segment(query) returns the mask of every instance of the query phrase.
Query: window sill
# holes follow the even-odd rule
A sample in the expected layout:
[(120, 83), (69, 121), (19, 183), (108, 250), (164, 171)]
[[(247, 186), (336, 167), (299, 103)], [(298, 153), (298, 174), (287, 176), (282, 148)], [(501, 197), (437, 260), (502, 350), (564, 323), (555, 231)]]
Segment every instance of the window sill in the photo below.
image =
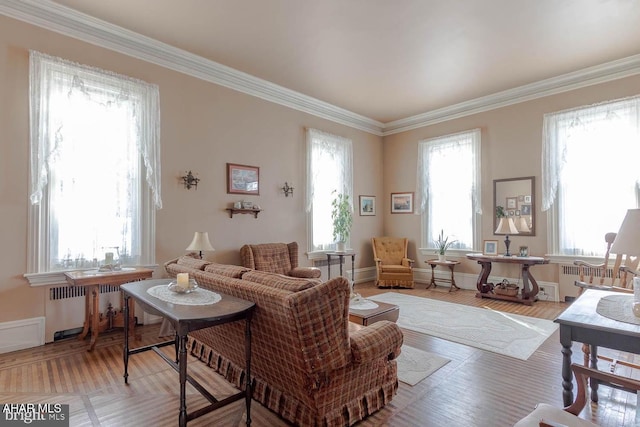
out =
[[(66, 285), (67, 283), (65, 276), (65, 271), (95, 270), (95, 268), (91, 268), (87, 269), (75, 269), (55, 271), (51, 272), (33, 273), (26, 273), (22, 276), (28, 280), (31, 287), (56, 286)], [(151, 265), (141, 265), (136, 267), (147, 268), (154, 270), (159, 266), (156, 263)]]

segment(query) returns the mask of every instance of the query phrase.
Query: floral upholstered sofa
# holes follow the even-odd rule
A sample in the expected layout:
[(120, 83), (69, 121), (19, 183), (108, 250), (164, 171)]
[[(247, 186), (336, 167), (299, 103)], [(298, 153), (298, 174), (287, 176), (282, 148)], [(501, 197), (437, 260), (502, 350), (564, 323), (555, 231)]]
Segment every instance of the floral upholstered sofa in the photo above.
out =
[[(165, 263), (165, 269), (170, 276), (186, 271), (204, 288), (256, 302), (256, 307), (251, 325), (252, 337), (252, 362), (251, 371), (254, 387), (254, 399), (293, 424), (303, 426), (350, 426), (391, 402), (398, 388), (396, 359), (404, 338), (397, 324), (387, 321), (381, 321), (363, 328), (349, 328), (348, 316), (350, 285), (342, 276), (322, 283), (319, 279), (299, 278), (249, 269), (245, 267), (217, 264), (185, 256)], [(244, 322), (236, 322), (192, 332), (189, 336), (190, 352), (240, 388), (244, 387)]]

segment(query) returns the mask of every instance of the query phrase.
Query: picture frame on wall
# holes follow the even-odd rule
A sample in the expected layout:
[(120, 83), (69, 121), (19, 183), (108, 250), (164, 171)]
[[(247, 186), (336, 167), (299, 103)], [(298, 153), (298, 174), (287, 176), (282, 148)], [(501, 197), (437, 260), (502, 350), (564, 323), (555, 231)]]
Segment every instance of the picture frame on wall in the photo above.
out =
[(391, 213), (394, 214), (396, 213), (401, 214), (409, 214), (413, 213), (413, 192), (406, 192), (404, 193), (391, 193)]
[(367, 195), (359, 195), (359, 212), (360, 216), (376, 216), (376, 197)]
[(259, 167), (239, 164), (227, 163), (227, 194), (259, 195)]
[(495, 256), (498, 254), (498, 241), (496, 240), (484, 240), (483, 247), (483, 253), (484, 255)]

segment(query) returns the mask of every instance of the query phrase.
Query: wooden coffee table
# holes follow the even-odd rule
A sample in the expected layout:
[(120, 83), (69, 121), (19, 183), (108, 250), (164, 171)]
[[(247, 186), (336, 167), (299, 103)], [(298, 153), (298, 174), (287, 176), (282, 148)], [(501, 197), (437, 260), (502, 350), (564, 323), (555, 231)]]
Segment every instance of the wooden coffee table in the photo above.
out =
[(349, 309), (349, 320), (360, 325), (367, 326), (373, 323), (383, 320), (388, 320), (393, 322), (397, 321), (399, 314), (399, 307), (396, 305), (375, 301), (378, 307), (372, 309), (362, 310)]

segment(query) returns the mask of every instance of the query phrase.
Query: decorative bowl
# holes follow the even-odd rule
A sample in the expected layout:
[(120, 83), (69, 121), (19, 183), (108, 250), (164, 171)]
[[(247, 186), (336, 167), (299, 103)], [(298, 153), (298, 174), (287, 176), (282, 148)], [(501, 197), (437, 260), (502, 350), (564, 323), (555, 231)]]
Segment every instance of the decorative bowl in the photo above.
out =
[(198, 285), (195, 279), (189, 279), (189, 285), (187, 288), (179, 286), (176, 281), (171, 281), (168, 285), (168, 289), (173, 292), (178, 293), (190, 293), (197, 289)]

